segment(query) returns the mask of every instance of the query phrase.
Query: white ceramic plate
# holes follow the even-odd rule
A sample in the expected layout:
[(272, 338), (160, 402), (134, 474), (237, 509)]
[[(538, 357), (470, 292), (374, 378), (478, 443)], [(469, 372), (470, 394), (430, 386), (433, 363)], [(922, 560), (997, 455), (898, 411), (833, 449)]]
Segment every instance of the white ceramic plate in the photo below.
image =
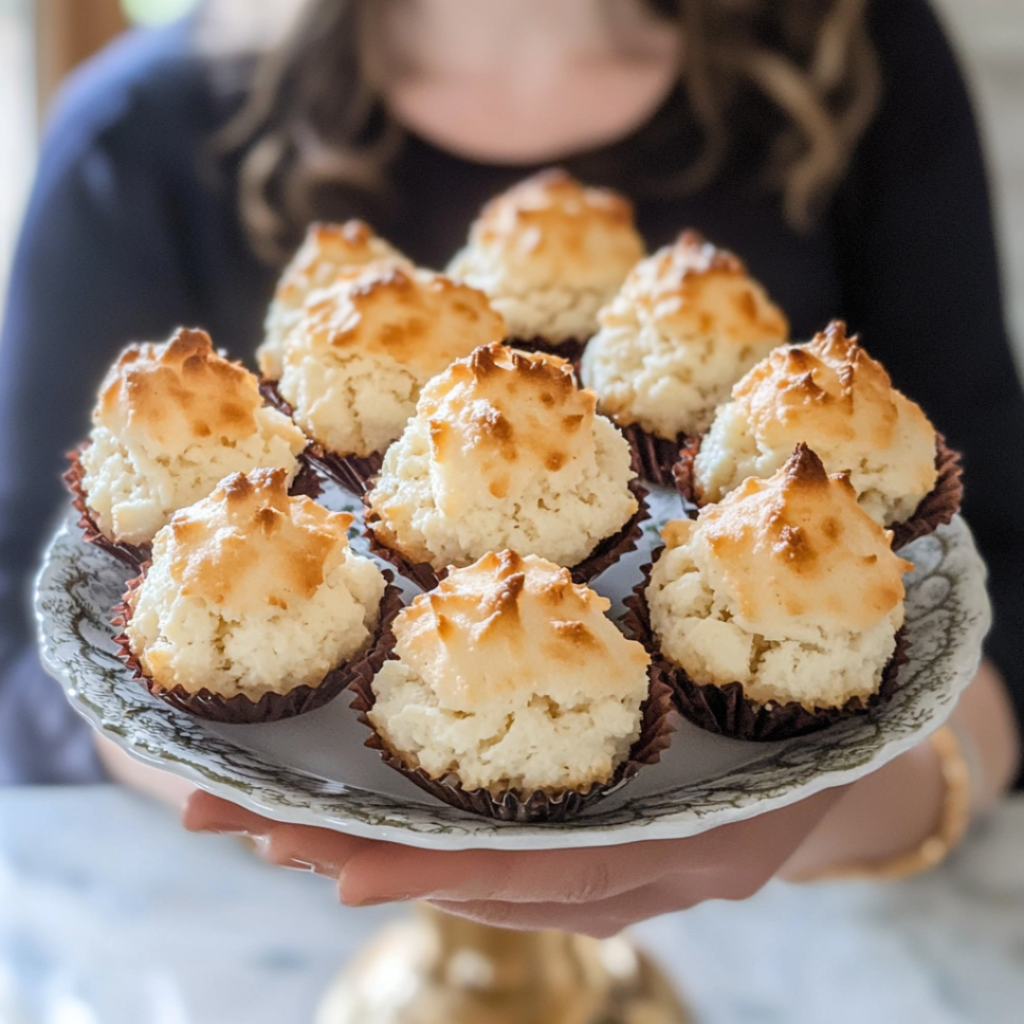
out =
[[(434, 849), (533, 849), (599, 845), (688, 836), (795, 802), (821, 790), (855, 780), (910, 748), (945, 721), (975, 671), (990, 618), (983, 567), (966, 524), (959, 519), (901, 552), (916, 565), (907, 582), (907, 623), (911, 662), (900, 671), (900, 690), (884, 708), (805, 738), (762, 744), (723, 739), (682, 721), (663, 759), (573, 822), (543, 825), (503, 823), (465, 813), (435, 800), (380, 762), (377, 754), (362, 745), (367, 733), (349, 709), (347, 695), (308, 715), (267, 725), (219, 725), (198, 720), (152, 698), (116, 657), (109, 609), (120, 600), (126, 571), (114, 558), (81, 541), (72, 516), (52, 540), (37, 582), (36, 605), (42, 657), (49, 671), (63, 683), (70, 701), (96, 728), (141, 761), (180, 775), (202, 788), (273, 819), (322, 826), (358, 835)], [(612, 599), (616, 615), (658, 541), (657, 530), (666, 519), (682, 513), (678, 497), (658, 488), (650, 497), (652, 513), (639, 548), (592, 584)], [(351, 495), (335, 490), (327, 503), (360, 511)]]

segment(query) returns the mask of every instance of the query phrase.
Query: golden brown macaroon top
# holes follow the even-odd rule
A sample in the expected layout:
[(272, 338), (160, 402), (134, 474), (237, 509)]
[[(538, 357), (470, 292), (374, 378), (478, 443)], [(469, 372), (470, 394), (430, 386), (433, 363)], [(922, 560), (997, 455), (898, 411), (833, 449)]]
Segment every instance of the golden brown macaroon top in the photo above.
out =
[(416, 414), (429, 422), (433, 461), (444, 466), (456, 458), (475, 461), (482, 482), (494, 497), (503, 498), (513, 489), (515, 475), (532, 475), (538, 467), (553, 474), (594, 445), (592, 430), (597, 398), (591, 390), (577, 388), (571, 364), (555, 355), (526, 353), (495, 344), (477, 348), (470, 356), (458, 360), (423, 388)]
[(584, 585), (572, 583), (569, 571), (535, 556), (521, 557), (509, 550), (488, 554), (466, 568), (452, 569), (435, 590), (419, 596), (397, 616), (394, 627), (401, 655), (436, 692), (443, 705), (470, 710), (506, 693), (536, 690), (541, 679), (556, 687), (558, 678), (585, 677), (590, 696), (604, 697), (615, 693), (622, 680), (644, 668), (649, 661), (641, 645), (625, 639), (605, 615), (610, 602)]
[(215, 437), (235, 441), (251, 437), (258, 429), (255, 413), (263, 405), (256, 377), (238, 363), (227, 360), (216, 352), (206, 331), (181, 328), (164, 344), (134, 344), (125, 349), (102, 383), (92, 422), (109, 428), (116, 435), (139, 431), (149, 445), (173, 452), (181, 451), (193, 442)]
[(282, 275), (275, 293), (275, 299), (286, 305), (295, 305), (302, 302), (310, 288), (318, 283), (324, 285), (339, 272), (356, 269), (374, 261), (390, 259), (404, 263), (409, 262), (388, 243), (377, 235), (369, 225), (357, 218), (341, 223), (314, 222), (308, 227), (304, 240)]
[(456, 359), (485, 344), (502, 340), (506, 335), (504, 319), (490, 305), (484, 292), (433, 272), (378, 264), (342, 280), (313, 296), (307, 305), (299, 334), (312, 351), (326, 347), (342, 354), (347, 352), (384, 355), (413, 370), (420, 376), (437, 374)]
[(836, 320), (805, 345), (779, 346), (733, 387), (733, 397), (746, 412), (756, 436), (773, 448), (795, 429), (808, 439), (820, 438), (823, 447), (854, 440), (866, 450), (890, 449), (897, 435), (897, 423), (902, 419), (912, 431), (920, 431), (933, 448), (934, 428), (920, 408), (894, 388), (885, 369), (859, 346), (857, 335), (848, 338), (844, 322)]
[(682, 337), (716, 337), (739, 344), (776, 339), (781, 343), (788, 337), (789, 324), (781, 310), (771, 302), (762, 286), (749, 275), (743, 262), (733, 254), (710, 243), (698, 232), (691, 229), (681, 233), (674, 244), (664, 247), (641, 261), (630, 273), (622, 287), (619, 298), (601, 314), (601, 323), (611, 326), (624, 314), (634, 313), (657, 324), (665, 334)]
[(668, 524), (661, 535), (670, 549), (683, 545), (699, 530), (707, 544), (715, 571), (720, 573), (744, 623), (772, 635), (783, 634), (793, 620), (830, 629), (866, 630), (880, 623), (904, 598), (903, 574), (913, 567), (890, 550), (891, 535), (861, 510), (846, 474), (827, 475), (818, 456), (801, 443), (783, 467), (768, 480), (750, 478), (716, 505), (705, 507), (696, 523), (681, 521)]
[(306, 497), (289, 497), (287, 470), (276, 468), (233, 474), (223, 479), (211, 496), (175, 514), (168, 526), (158, 535), (154, 558), (170, 558), (170, 576), (180, 585), (182, 596), (197, 595), (213, 606), (238, 614), (270, 605), (287, 611), (290, 604), (311, 599), (332, 567), (342, 562), (348, 549), (347, 531), (354, 518), (346, 513), (333, 513)]
[(627, 199), (611, 190), (584, 186), (561, 168), (553, 168), (529, 177), (488, 202), (471, 228), (468, 249), (491, 255), (505, 264), (508, 275), (539, 286), (604, 287), (609, 280), (621, 281), (632, 266), (644, 255), (643, 243), (634, 225), (633, 207)]

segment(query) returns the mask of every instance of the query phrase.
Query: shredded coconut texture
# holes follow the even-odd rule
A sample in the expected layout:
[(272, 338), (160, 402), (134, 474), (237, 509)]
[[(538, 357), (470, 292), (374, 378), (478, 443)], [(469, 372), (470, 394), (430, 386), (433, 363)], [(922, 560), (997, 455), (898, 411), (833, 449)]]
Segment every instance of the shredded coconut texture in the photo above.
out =
[(902, 575), (913, 567), (890, 550), (891, 537), (858, 506), (853, 489), (843, 474), (828, 476), (816, 455), (802, 444), (770, 480), (749, 479), (719, 504), (703, 509), (697, 521), (671, 521), (661, 532), (667, 546), (652, 571), (647, 596), (652, 625), (664, 654), (700, 684), (742, 683), (747, 698), (760, 703), (799, 702), (807, 708), (841, 706), (852, 697), (866, 697), (876, 691), (905, 615)]
[(135, 544), (150, 543), (159, 529), (168, 523), (174, 512), (208, 496), (222, 478), (231, 473), (277, 466), (287, 466), (290, 483), (298, 469), (297, 457), (307, 442), (300, 430), (278, 411), (265, 408), (255, 413), (260, 432), (245, 440), (221, 443), (215, 438), (195, 441), (172, 456), (159, 448), (153, 451), (142, 436), (133, 445), (117, 438), (105, 427), (94, 428), (91, 445), (84, 452), (81, 460), (86, 473), (83, 484), (92, 510), (103, 533), (119, 541)]
[(265, 337), (256, 354), (260, 371), (267, 380), (279, 380), (283, 371), (283, 355), (287, 337), (301, 322), (305, 302), (314, 291), (329, 286), (339, 278), (357, 272), (365, 265), (375, 263), (412, 268), (411, 262), (395, 248), (375, 234), (369, 226), (359, 220), (351, 220), (341, 224), (314, 223), (310, 225), (303, 243), (283, 271), (265, 320)]
[(640, 707), (648, 691), (647, 657), (640, 645), (625, 639), (605, 615), (607, 600), (570, 580), (567, 571), (539, 559), (506, 552), (486, 557), (472, 567), (452, 573), (435, 592), (418, 597), (395, 621), (397, 661), (387, 661), (372, 683), (377, 699), (369, 718), (388, 746), (411, 767), (419, 767), (436, 780), (454, 773), (466, 789), (534, 791), (586, 790), (592, 782), (608, 783), (640, 733)]
[(268, 500), (258, 493), (259, 503), (241, 517), (225, 510), (223, 491), (176, 516), (155, 538), (152, 565), (133, 599), (134, 609), (126, 633), (147, 674), (168, 689), (179, 686), (193, 693), (205, 688), (226, 698), (242, 694), (256, 701), (264, 692), (287, 693), (299, 685), (317, 686), (329, 671), (366, 649), (377, 624), (386, 580), (375, 563), (350, 551), (345, 534), (351, 517), (329, 513), (306, 498), (288, 499), (280, 476), (275, 483), (277, 494)]
[(434, 272), (375, 266), (314, 294), (308, 299), (302, 319), (287, 339), (279, 391), (292, 407), (296, 422), (327, 450), (343, 455), (367, 456), (384, 449), (400, 435), (415, 408), (421, 386), (455, 360), (472, 352), (478, 346), (502, 340), (506, 333), (503, 319), (491, 308), (484, 293)]
[(209, 495), (224, 476), (257, 468), (285, 467), (290, 481), (298, 469), (297, 457), (307, 443), (303, 434), (286, 416), (264, 406), (254, 374), (216, 353), (206, 332), (181, 329), (165, 345), (129, 345), (108, 373), (94, 411), (91, 444), (82, 452), (83, 486), (102, 533), (113, 539), (134, 544), (149, 543), (174, 512)]
[(452, 274), (488, 294), (493, 308), (503, 316), (511, 337), (526, 340), (539, 338), (555, 344), (574, 339), (587, 340), (597, 328), (597, 313), (614, 295), (615, 285), (605, 289), (573, 289), (556, 286), (529, 288), (518, 287), (515, 279), (495, 268), (462, 273), (456, 260), (449, 269)]
[(866, 698), (878, 690), (884, 668), (895, 650), (895, 635), (904, 620), (902, 604), (869, 630), (829, 630), (818, 624), (793, 625), (790, 636), (768, 636), (738, 621), (735, 602), (722, 581), (698, 534), (687, 546), (665, 552), (654, 567), (647, 594), (652, 624), (664, 654), (698, 683), (723, 686), (736, 681), (743, 685), (745, 697), (760, 704), (798, 702), (808, 709), (840, 707), (853, 697)]
[(725, 346), (709, 336), (681, 340), (662, 333), (655, 324), (604, 326), (589, 342), (583, 356), (581, 374), (584, 384), (597, 392), (601, 410), (623, 425), (636, 424), (649, 433), (672, 441), (680, 434), (696, 434), (707, 428), (718, 404), (728, 397), (732, 384), (778, 343), (774, 340)]
[(542, 172), (517, 184), (488, 203), (470, 229), (468, 244), (449, 262), (448, 273), (484, 291), (504, 317), (513, 338), (528, 339), (539, 337), (555, 344), (572, 338), (586, 340), (597, 328), (597, 312), (615, 293), (631, 268), (643, 255), (643, 243), (634, 226), (632, 206), (622, 197), (608, 190), (585, 187), (560, 169)]
[[(368, 496), (373, 530), (381, 540), (411, 560), (430, 563), (436, 569), (468, 565), (486, 553), (507, 548), (570, 567), (584, 559), (601, 540), (618, 532), (638, 507), (628, 485), (633, 476), (627, 442), (608, 420), (593, 413), (593, 393), (576, 390), (569, 367), (555, 357), (533, 357), (490, 346), (459, 362), (424, 388), (416, 415), (386, 454), (375, 486)], [(524, 365), (512, 366), (513, 361), (551, 363), (551, 376), (537, 375)]]
[(714, 247), (694, 231), (684, 232), (674, 245), (663, 248), (636, 266), (613, 301), (599, 313), (601, 328), (588, 344), (582, 360), (582, 381), (597, 392), (600, 410), (622, 425), (637, 424), (648, 432), (672, 441), (681, 433), (696, 434), (708, 427), (717, 405), (728, 399), (731, 386), (788, 336), (788, 322), (735, 255)]

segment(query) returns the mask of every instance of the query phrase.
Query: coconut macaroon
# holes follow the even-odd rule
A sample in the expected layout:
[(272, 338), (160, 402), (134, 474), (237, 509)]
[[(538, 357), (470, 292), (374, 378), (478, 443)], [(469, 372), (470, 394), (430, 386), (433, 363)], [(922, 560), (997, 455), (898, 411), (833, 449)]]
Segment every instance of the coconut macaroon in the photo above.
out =
[(834, 321), (808, 344), (780, 346), (733, 387), (732, 401), (720, 407), (693, 461), (693, 485), (700, 504), (717, 501), (749, 476), (769, 477), (785, 462), (796, 443), (809, 442), (829, 472), (846, 472), (863, 508), (875, 521), (887, 526), (909, 519), (936, 482), (936, 431), (920, 407), (894, 388), (885, 369), (859, 346), (857, 337), (847, 337), (843, 322)]
[(602, 540), (616, 534), (639, 509), (630, 485), (633, 479), (628, 444), (608, 419), (596, 414), (594, 393), (577, 388), (570, 364), (555, 356), (525, 353), (491, 344), (457, 361), (423, 388), (416, 411), (399, 440), (388, 449), (374, 487), (366, 496), (368, 525), (379, 542), (412, 563), (428, 563), (436, 570), (470, 564), (488, 552), (507, 548), (572, 567), (587, 557)]
[(300, 319), (285, 343), (282, 374), (277, 391), (292, 407), (294, 419), (310, 437), (331, 453), (364, 457), (383, 450), (398, 437), (415, 410), (421, 387), (431, 378), (479, 346), (504, 339), (506, 325), (482, 292), (431, 271), (376, 264), (311, 296)]
[(495, 308), (504, 316), (513, 340), (559, 346), (575, 341), (577, 350), (597, 329), (597, 311), (612, 298), (629, 271), (644, 254), (643, 243), (634, 225), (632, 205), (623, 197), (606, 189), (585, 187), (559, 168), (530, 177), (490, 201), (470, 228), (468, 245), (452, 259), (447, 272), (486, 292)]
[(377, 699), (367, 716), (386, 747), (409, 770), (419, 769), (435, 781), (454, 774), (464, 790), (486, 789), (496, 796), (504, 791), (556, 793), (610, 783), (641, 731), (641, 706), (648, 693), (648, 657), (640, 644), (626, 639), (606, 616), (610, 602), (585, 586), (572, 583), (567, 570), (542, 559), (505, 552), (488, 554), (467, 568), (455, 570), (432, 592), (419, 596), (395, 618), (395, 660), (386, 661), (371, 685)]
[(286, 470), (272, 469), (228, 476), (208, 498), (178, 512), (154, 540), (152, 563), (140, 585), (127, 596), (130, 615), (124, 632), (144, 674), (161, 690), (194, 695), (204, 690), (225, 701), (240, 696), (255, 704), (266, 694), (287, 695), (301, 687), (318, 688), (329, 672), (367, 651), (378, 622), (386, 579), (372, 560), (353, 554), (347, 541), (351, 515), (331, 512), (306, 497), (288, 497)]
[(727, 399), (731, 388), (750, 368), (788, 337), (788, 320), (736, 256), (709, 243), (696, 231), (685, 231), (675, 242), (637, 264), (616, 296), (599, 314), (600, 329), (587, 345), (581, 368), (583, 382), (597, 393), (599, 410), (624, 427), (635, 424), (651, 435), (674, 442), (682, 434), (695, 434), (707, 428), (718, 404)]
[(373, 262), (412, 267), (411, 261), (378, 235), (364, 222), (354, 219), (341, 224), (327, 223), (314, 223), (309, 226), (305, 239), (283, 272), (265, 320), (265, 339), (256, 352), (260, 370), (266, 380), (277, 380), (281, 377), (284, 340), (301, 318), (305, 302), (314, 290), (328, 286), (338, 278)]
[(846, 474), (827, 475), (820, 459), (802, 444), (769, 480), (749, 478), (719, 504), (703, 508), (697, 520), (670, 521), (662, 532), (666, 547), (651, 571), (646, 597), (651, 626), (662, 654), (697, 686), (725, 687), (739, 682), (745, 700), (764, 706), (797, 704), (807, 710), (839, 709), (855, 698), (864, 704), (875, 694), (895, 649), (904, 614), (903, 574), (913, 567), (890, 550), (890, 534), (862, 510)]
[(137, 344), (126, 348), (105, 378), (93, 416), (93, 430), (80, 458), (83, 473), (81, 486), (100, 531), (111, 540), (136, 545), (148, 544), (175, 511), (208, 496), (224, 476), (257, 468), (282, 467), (289, 483), (299, 468), (297, 458), (307, 441), (301, 432), (286, 416), (263, 405), (255, 375), (218, 354), (205, 331), (181, 329), (166, 344)]

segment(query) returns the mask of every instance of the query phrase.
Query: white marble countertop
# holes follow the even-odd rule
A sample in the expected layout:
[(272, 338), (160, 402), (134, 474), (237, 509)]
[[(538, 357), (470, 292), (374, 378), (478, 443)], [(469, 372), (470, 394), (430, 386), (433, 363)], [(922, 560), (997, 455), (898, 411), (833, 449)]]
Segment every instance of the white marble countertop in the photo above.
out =
[[(86, 788), (0, 790), (0, 1024), (305, 1024), (332, 975), (370, 932), (402, 909), (350, 910), (337, 905), (330, 881), (264, 866), (234, 839), (186, 834), (170, 813), (114, 786)], [(901, 883), (788, 886), (775, 882), (746, 903), (714, 903), (646, 923), (634, 932), (683, 989), (701, 1024), (917, 1024), (1020, 1024), (1024, 1019), (1024, 798), (1007, 802), (946, 866), (929, 875)]]

